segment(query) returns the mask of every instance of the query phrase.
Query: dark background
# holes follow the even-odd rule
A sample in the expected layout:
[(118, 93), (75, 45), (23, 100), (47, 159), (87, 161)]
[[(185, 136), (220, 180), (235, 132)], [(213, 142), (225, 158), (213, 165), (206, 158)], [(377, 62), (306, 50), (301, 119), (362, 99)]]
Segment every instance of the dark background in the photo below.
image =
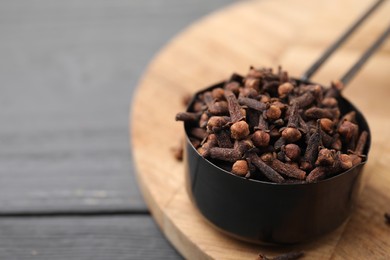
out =
[(38, 0), (2, 0), (0, 4), (0, 226), (0, 259), (176, 259), (181, 258), (162, 235), (149, 214), (135, 182), (133, 164), (129, 150), (128, 121), (130, 102), (138, 81), (148, 63), (162, 46), (178, 32), (200, 17), (234, 1), (230, 0), (198, 1), (194, 0), (105, 0), (74, 0), (70, 1)]

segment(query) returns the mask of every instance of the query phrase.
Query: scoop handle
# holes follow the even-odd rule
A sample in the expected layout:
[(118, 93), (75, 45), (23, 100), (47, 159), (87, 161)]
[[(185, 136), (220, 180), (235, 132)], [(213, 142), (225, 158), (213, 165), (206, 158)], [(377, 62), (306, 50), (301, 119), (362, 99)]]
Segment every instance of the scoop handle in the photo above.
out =
[(356, 74), (377, 49), (382, 45), (390, 34), (390, 23), (387, 28), (380, 36), (365, 52), (356, 62), (341, 78), (340, 81), (345, 85), (347, 85)]
[(308, 81), (311, 77), (321, 66), (340, 46), (344, 43), (361, 24), (383, 3), (386, 1), (384, 0), (377, 0), (371, 7), (367, 9), (365, 13), (358, 18), (334, 43), (330, 46), (325, 51), (307, 70), (302, 74), (301, 79), (303, 81)]

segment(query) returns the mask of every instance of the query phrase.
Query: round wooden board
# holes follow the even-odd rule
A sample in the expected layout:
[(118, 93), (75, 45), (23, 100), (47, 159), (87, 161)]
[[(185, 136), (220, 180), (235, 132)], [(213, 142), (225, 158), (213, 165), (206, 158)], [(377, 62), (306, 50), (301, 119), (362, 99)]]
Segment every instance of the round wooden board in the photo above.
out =
[[(308, 259), (381, 259), (390, 254), (390, 227), (385, 224), (383, 215), (386, 210), (390, 211), (390, 195), (387, 191), (390, 184), (390, 150), (387, 142), (390, 138), (390, 102), (386, 101), (390, 94), (390, 40), (386, 43), (366, 65), (345, 91), (345, 95), (358, 106), (368, 119), (372, 130), (373, 142), (369, 161), (364, 174), (373, 173), (361, 195), (357, 209), (347, 223), (331, 234), (311, 243), (286, 248), (264, 247), (241, 242), (226, 236), (214, 229), (205, 222), (191, 203), (185, 191), (183, 164), (173, 158), (171, 150), (184, 134), (182, 123), (174, 121), (175, 113), (184, 110), (181, 100), (183, 95), (191, 93), (224, 79), (234, 72), (245, 74), (250, 65), (276, 67), (280, 64), (294, 76), (299, 76), (373, 1), (333, 0), (316, 1), (294, 0), (265, 0), (240, 2), (211, 15), (194, 24), (170, 42), (152, 61), (140, 83), (133, 102), (130, 121), (131, 139), (139, 184), (145, 199), (155, 219), (166, 236), (185, 257), (191, 259), (213, 258), (220, 259), (255, 259), (259, 251), (271, 255), (298, 249), (304, 250)], [(390, 3), (386, 3), (367, 22), (325, 65), (312, 80), (326, 84), (340, 77), (343, 73), (386, 27), (390, 10)]]

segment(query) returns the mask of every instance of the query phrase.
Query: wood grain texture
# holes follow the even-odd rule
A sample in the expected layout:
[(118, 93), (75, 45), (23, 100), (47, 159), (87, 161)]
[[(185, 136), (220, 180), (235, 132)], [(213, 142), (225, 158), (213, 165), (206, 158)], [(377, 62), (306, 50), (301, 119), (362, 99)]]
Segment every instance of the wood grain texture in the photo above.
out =
[(84, 260), (91, 259), (102, 260), (113, 259), (117, 260), (122, 259), (181, 259), (180, 255), (173, 248), (169, 246), (169, 242), (165, 239), (150, 216), (99, 217), (79, 217), (37, 218), (0, 218), (0, 251), (1, 259), (73, 259)]
[[(149, 66), (137, 90), (130, 119), (131, 137), (140, 187), (148, 205), (164, 233), (185, 257), (197, 259), (254, 259), (260, 251), (272, 255), (295, 248), (270, 248), (252, 245), (229, 238), (210, 227), (201, 217), (189, 200), (184, 188), (184, 167), (171, 156), (170, 149), (176, 144), (179, 134), (183, 132), (183, 125), (174, 121), (175, 114), (184, 109), (181, 104), (182, 95), (194, 92), (226, 78), (233, 72), (245, 73), (250, 65), (275, 67), (280, 64), (294, 76), (299, 76), (372, 2), (368, 0), (357, 1), (347, 0), (342, 1), (266, 0), (239, 3), (214, 14), (196, 23), (179, 35), (164, 48)], [(364, 174), (366, 182), (356, 209), (347, 223), (334, 232), (312, 243), (296, 246), (306, 251), (307, 259), (383, 259), (390, 254), (390, 232), (383, 219), (383, 211), (390, 210), (388, 189), (390, 182), (389, 171), (390, 151), (388, 147), (390, 120), (390, 103), (386, 100), (390, 94), (388, 69), (390, 65), (390, 41), (387, 41), (346, 89), (345, 94), (367, 117), (372, 131), (372, 148)], [(387, 25), (390, 3), (386, 2), (380, 10), (328, 61), (320, 72), (312, 80), (326, 84), (340, 76)]]
[(40, 0), (24, 1), (0, 0), (0, 125), (0, 214), (16, 213), (118, 210), (146, 210), (133, 176), (134, 170), (128, 143), (128, 112), (129, 102), (137, 81), (148, 61), (160, 47), (181, 28), (200, 16), (231, 1), (223, 0), (208, 2), (170, 0), (164, 1), (126, 1), (120, 0), (106, 1), (100, 0), (62, 1)]

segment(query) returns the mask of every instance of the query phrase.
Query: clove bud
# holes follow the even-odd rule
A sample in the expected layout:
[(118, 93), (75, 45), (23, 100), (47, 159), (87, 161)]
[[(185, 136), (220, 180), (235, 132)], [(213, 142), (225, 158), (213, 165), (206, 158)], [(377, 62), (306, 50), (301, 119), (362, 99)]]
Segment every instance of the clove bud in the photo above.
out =
[(275, 105), (271, 105), (265, 112), (265, 117), (270, 120), (275, 120), (279, 119), (282, 113), (281, 109), (277, 106)]
[(282, 131), (282, 137), (288, 142), (294, 142), (298, 141), (301, 137), (301, 133), (298, 129), (299, 120), (298, 109), (298, 105), (297, 103), (293, 103), (289, 117), (288, 123), (286, 128)]
[(240, 121), (235, 123), (230, 127), (231, 135), (231, 136), (233, 139), (240, 140), (246, 138), (249, 134), (250, 133), (248, 124), (244, 121)]
[(243, 177), (247, 175), (249, 171), (249, 167), (247, 161), (245, 160), (238, 160), (233, 164), (232, 169), (232, 173), (237, 174), (235, 175), (243, 176)]
[(290, 82), (285, 82), (287, 83), (284, 83), (278, 87), (278, 93), (280, 98), (284, 98), (287, 97), (288, 94), (293, 91), (294, 87)]
[(285, 155), (287, 161), (296, 161), (300, 157), (301, 151), (300, 147), (298, 145), (294, 144), (288, 144), (286, 145), (281, 147), (281, 148)]

